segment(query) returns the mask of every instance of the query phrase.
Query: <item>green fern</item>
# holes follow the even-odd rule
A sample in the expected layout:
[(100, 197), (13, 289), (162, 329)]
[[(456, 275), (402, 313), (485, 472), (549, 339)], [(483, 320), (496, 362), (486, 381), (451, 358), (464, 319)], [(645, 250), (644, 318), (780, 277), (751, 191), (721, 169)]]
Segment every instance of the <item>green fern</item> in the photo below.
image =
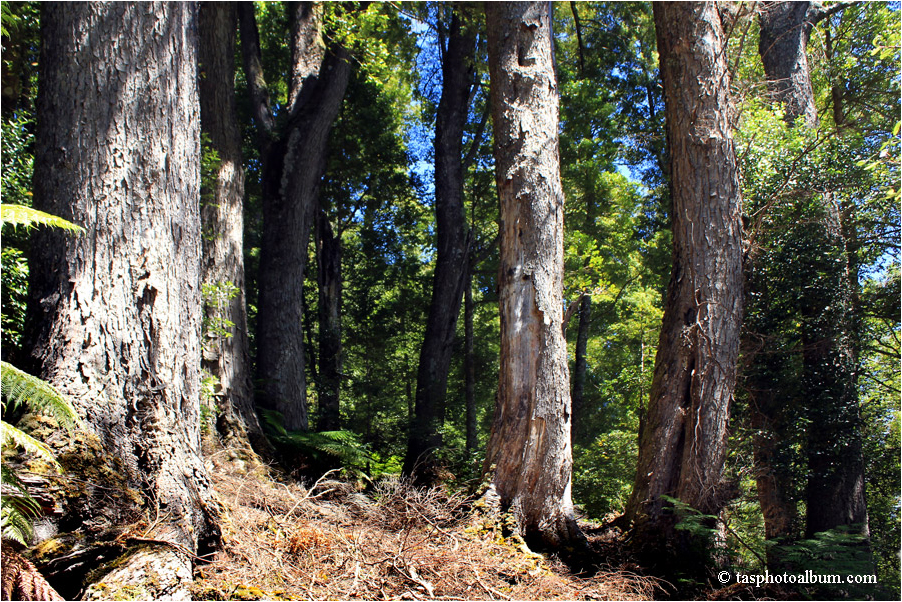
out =
[[(7, 450), (22, 449), (26, 453), (39, 457), (57, 469), (62, 470), (51, 451), (45, 444), (5, 421), (9, 412), (23, 407), (52, 416), (60, 427), (69, 430), (83, 427), (74, 408), (66, 398), (50, 384), (24, 372), (5, 362), (0, 362), (0, 394), (2, 398), (2, 415), (0, 419), (0, 438), (5, 458)], [(9, 538), (25, 545), (31, 538), (33, 532), (32, 520), (41, 515), (41, 507), (28, 492), (26, 485), (8, 465), (2, 463), (0, 473), (0, 532), (3, 538)], [(39, 226), (46, 226), (79, 233), (84, 232), (82, 228), (64, 219), (22, 205), (0, 204), (0, 227), (10, 224), (15, 228), (22, 226), (29, 229)], [(7, 26), (8, 8), (4, 2), (3, 25)]]
[(9, 204), (0, 204), (0, 224), (5, 225), (9, 224), (16, 228), (23, 225), (27, 230), (38, 226), (45, 226), (63, 229), (73, 232), (80, 233), (84, 232), (83, 228), (64, 219), (26, 206)]
[(262, 415), (264, 427), (268, 432), (270, 439), (278, 446), (294, 454), (304, 455), (314, 462), (321, 462), (328, 458), (337, 459), (347, 468), (357, 468), (365, 466), (370, 459), (369, 451), (356, 434), (345, 430), (316, 432), (288, 431), (284, 426), (282, 414), (275, 411), (262, 410)]
[[(33, 411), (46, 413), (53, 417), (62, 428), (69, 430), (82, 425), (71, 403), (50, 384), (24, 372), (5, 362), (0, 362), (0, 389), (3, 401), (2, 408), (4, 418), (8, 412), (20, 407), (26, 407)], [(0, 476), (0, 491), (2, 495), (0, 506), (0, 522), (2, 526), (2, 536), (25, 544), (32, 537), (32, 520), (40, 515), (41, 507), (29, 494), (26, 486), (11, 468), (4, 464)], [(61, 469), (51, 451), (45, 444), (3, 420), (0, 420), (0, 441), (4, 450), (21, 448), (26, 453), (41, 458), (57, 469)]]
[(14, 472), (14, 471), (4, 465), (0, 471), (0, 492), (2, 492), (2, 504), (0, 504), (0, 523), (2, 523), (2, 537), (15, 540), (24, 545), (31, 539), (33, 531), (31, 522), (33, 518), (40, 516), (41, 510), (40, 506), (28, 492), (27, 488)]
[(0, 390), (4, 399), (4, 413), (15, 410), (23, 405), (34, 411), (43, 412), (52, 416), (60, 426), (69, 430), (82, 427), (80, 421), (73, 407), (66, 397), (56, 390), (52, 385), (5, 362), (0, 362)]

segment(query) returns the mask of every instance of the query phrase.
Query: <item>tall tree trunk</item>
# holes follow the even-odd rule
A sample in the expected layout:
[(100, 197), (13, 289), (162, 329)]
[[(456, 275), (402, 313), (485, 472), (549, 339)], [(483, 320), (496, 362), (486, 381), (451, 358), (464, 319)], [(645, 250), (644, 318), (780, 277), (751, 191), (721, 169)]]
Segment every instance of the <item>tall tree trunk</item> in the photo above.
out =
[(198, 26), (200, 37), (198, 52), (199, 70), (198, 82), (202, 129), (219, 158), (215, 180), (210, 190), (202, 189), (201, 213), (203, 236), (202, 282), (205, 287), (221, 290), (231, 284), (236, 290), (233, 297), (214, 302), (205, 298), (206, 320), (229, 325), (227, 335), (213, 335), (204, 342), (204, 367), (219, 383), (216, 397), (218, 409), (217, 430), (226, 443), (245, 447), (250, 443), (258, 451), (269, 450), (254, 407), (246, 312), (243, 239), (244, 170), (242, 166), (241, 135), (237, 121), (234, 81), (234, 63), (237, 20), (236, 4), (224, 2), (207, 2), (200, 5)]
[(580, 542), (583, 538), (574, 518), (571, 496), (570, 390), (566, 343), (563, 334), (563, 220), (564, 200), (560, 177), (558, 141), (558, 90), (555, 76), (549, 4), (542, 2), (502, 2), (485, 4), (490, 73), (497, 188), (500, 196), (501, 227), (499, 281), (499, 301), (501, 324), (500, 380), (497, 405), (484, 469), (491, 473), (488, 497), (517, 518), (519, 531), (530, 545), (553, 548)]
[(786, 105), (786, 119), (792, 122), (799, 117), (803, 117), (806, 124), (813, 127), (817, 122), (817, 113), (810, 80), (807, 56), (807, 45), (812, 25), (808, 18), (811, 3), (807, 1), (776, 1), (761, 3), (759, 11), (760, 34), (759, 41), (759, 53), (762, 59), (767, 77), (768, 90), (773, 101)]
[(239, 4), (243, 54), (263, 163), (263, 227), (259, 279), (256, 374), (261, 383), (260, 406), (280, 412), (288, 430), (308, 430), (303, 329), (303, 291), (308, 243), (318, 201), (321, 178), (325, 168), (328, 137), (347, 88), (351, 68), (347, 52), (340, 47), (326, 48), (322, 39), (322, 4), (313, 2), (299, 2), (289, 5), (291, 60), (287, 117), (284, 127), (277, 128), (263, 78), (259, 41), (252, 3)]
[[(856, 366), (853, 337), (854, 313), (853, 293), (854, 285), (850, 272), (840, 210), (830, 195), (820, 195), (814, 218), (798, 225), (798, 236), (803, 237), (810, 252), (798, 258), (808, 279), (802, 284), (800, 304), (803, 353), (802, 387), (808, 401), (805, 409), (809, 424), (807, 440), (808, 470), (806, 536), (838, 527), (857, 525), (861, 534), (868, 535), (858, 397), (855, 380)], [(792, 123), (801, 116), (809, 128), (817, 125), (817, 117), (806, 53), (811, 27), (845, 4), (840, 2), (829, 9), (808, 2), (763, 2), (759, 17), (761, 36), (759, 48), (769, 88), (777, 101), (785, 105), (787, 122)]]
[(577, 435), (585, 435), (585, 427), (583, 423), (585, 406), (584, 402), (587, 373), (587, 351), (589, 335), (589, 326), (591, 318), (591, 295), (583, 294), (580, 299), (579, 308), (579, 318), (575, 351), (574, 372), (572, 382), (573, 430), (573, 439), (577, 440)]
[(476, 46), (475, 38), (468, 28), (463, 27), (459, 15), (455, 11), (449, 28), (447, 49), (444, 54), (442, 68), (443, 79), (442, 94), (437, 111), (435, 139), (435, 192), (437, 251), (432, 296), (418, 368), (414, 418), (411, 424), (403, 473), (413, 477), (415, 482), (427, 483), (434, 479), (434, 453), (442, 445), (441, 428), (443, 423), (448, 379), (468, 260), (466, 224), (463, 200), (463, 175), (462, 156), (464, 128), (467, 122), (470, 87), (473, 79), (473, 62)]
[(715, 2), (654, 3), (654, 17), (664, 89), (668, 144), (670, 150), (673, 229), (673, 264), (647, 414), (640, 429), (639, 456), (634, 489), (626, 512), (633, 521), (640, 548), (664, 549), (664, 540), (674, 541), (673, 520), (663, 496), (670, 496), (706, 514), (716, 514), (725, 502), (722, 475), (725, 456), (729, 408), (735, 385), (742, 307), (742, 261), (739, 184), (729, 118), (730, 97), (724, 37)]
[[(200, 140), (196, 64), (196, 6), (191, 3), (115, 3), (81, 2), (42, 5), (42, 46), (34, 186), (35, 206), (84, 226), (86, 232), (78, 237), (44, 232), (31, 248), (30, 347), (43, 377), (69, 397), (90, 429), (99, 439), (113, 476), (123, 471), (129, 485), (159, 506), (159, 518), (147, 537), (204, 553), (219, 542), (219, 531), (211, 489), (200, 454), (200, 423), (201, 235), (199, 206)], [(165, 544), (135, 550), (101, 581), (109, 585), (129, 571), (155, 571), (159, 578), (144, 585), (149, 597), (186, 595), (192, 567), (187, 555)], [(91, 485), (80, 514), (67, 520), (92, 524), (130, 520), (142, 512), (134, 498), (99, 483)]]
[(471, 259), (468, 265), (465, 284), (464, 313), (465, 349), (464, 366), (465, 388), (466, 428), (466, 451), (471, 455), (478, 447), (478, 433), (477, 412), (475, 392), (476, 376), (474, 346), (474, 321), (475, 307), (472, 290), (472, 275), (475, 268)]
[(341, 429), (340, 408), (341, 344), (341, 236), (334, 233), (324, 210), (320, 207), (317, 217), (317, 247), (319, 298), (319, 359), (318, 392), (320, 413), (317, 428), (321, 431), (332, 431)]

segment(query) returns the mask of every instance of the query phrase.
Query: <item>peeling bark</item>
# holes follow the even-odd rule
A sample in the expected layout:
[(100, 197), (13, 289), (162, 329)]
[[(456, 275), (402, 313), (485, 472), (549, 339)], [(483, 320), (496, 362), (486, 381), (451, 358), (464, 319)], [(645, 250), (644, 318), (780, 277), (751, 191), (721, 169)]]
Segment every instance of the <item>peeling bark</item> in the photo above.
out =
[(584, 541), (575, 520), (571, 498), (570, 390), (566, 345), (562, 331), (563, 227), (564, 198), (560, 180), (558, 141), (558, 91), (555, 77), (549, 4), (540, 2), (502, 2), (485, 4), (495, 141), (496, 181), (501, 203), (501, 245), (499, 275), (499, 302), (501, 318), (501, 361), (498, 400), (484, 468), (490, 475), (490, 497), (517, 519), (520, 532), (530, 545), (557, 549)]
[(673, 263), (647, 414), (640, 427), (640, 447), (636, 478), (627, 513), (638, 535), (637, 539), (659, 549), (674, 535), (672, 519), (663, 496), (671, 496), (706, 514), (716, 514), (724, 504), (722, 474), (725, 456), (729, 408), (735, 385), (743, 297), (740, 192), (729, 117), (729, 80), (720, 19), (714, 2), (655, 3), (654, 16), (664, 88), (668, 144), (670, 150), (673, 229)]

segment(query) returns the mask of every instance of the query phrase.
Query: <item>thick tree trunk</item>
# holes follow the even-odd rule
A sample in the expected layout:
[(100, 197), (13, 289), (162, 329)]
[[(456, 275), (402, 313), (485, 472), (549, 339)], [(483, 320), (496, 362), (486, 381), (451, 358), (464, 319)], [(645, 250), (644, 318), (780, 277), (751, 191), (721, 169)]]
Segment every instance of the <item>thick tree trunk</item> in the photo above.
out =
[[(127, 482), (158, 506), (160, 520), (146, 537), (202, 552), (217, 544), (220, 535), (210, 486), (200, 455), (200, 416), (199, 389), (201, 308), (201, 234), (199, 208), (200, 141), (196, 65), (196, 7), (191, 3), (78, 3), (49, 3), (42, 6), (42, 48), (34, 186), (35, 206), (84, 226), (85, 234), (76, 237), (47, 232), (34, 242), (31, 263), (30, 348), (43, 376), (71, 399), (87, 425), (100, 440), (113, 475), (123, 472)], [(154, 564), (162, 569), (160, 582), (148, 584), (148, 595), (183, 595), (192, 572), (189, 557), (164, 545), (131, 555), (121, 566)], [(131, 520), (142, 511), (134, 497), (98, 492), (76, 517), (65, 518), (74, 529), (83, 521), (95, 528), (106, 521)]]
[(319, 371), (318, 376), (319, 418), (317, 427), (319, 431), (333, 431), (341, 429), (340, 408), (341, 344), (341, 236), (335, 234), (324, 211), (320, 207), (317, 217), (317, 247), (319, 298)]
[(256, 372), (262, 388), (260, 406), (280, 412), (288, 430), (308, 430), (308, 419), (303, 332), (303, 291), (308, 243), (318, 201), (321, 178), (325, 168), (328, 137), (344, 96), (351, 68), (347, 52), (340, 48), (326, 49), (322, 40), (321, 3), (300, 2), (289, 5), (292, 55), (287, 123), (277, 132), (263, 78), (258, 37), (251, 4), (240, 4), (242, 47), (257, 127), (260, 131), (260, 153), (263, 158), (263, 230), (260, 261)]
[(865, 498), (864, 465), (862, 454), (861, 423), (856, 375), (857, 359), (853, 334), (855, 314), (852, 277), (849, 272), (848, 254), (839, 209), (831, 195), (822, 194), (818, 220), (800, 225), (800, 236), (807, 238), (809, 252), (799, 258), (809, 279), (804, 283), (801, 296), (803, 376), (801, 385), (807, 400), (806, 412), (809, 426), (806, 443), (808, 466), (806, 517), (806, 538), (817, 533), (841, 527), (853, 527), (858, 534), (869, 536), (868, 517)]
[[(809, 252), (797, 259), (809, 268), (801, 270), (809, 279), (803, 283), (800, 302), (803, 355), (802, 387), (808, 400), (805, 410), (810, 425), (807, 438), (808, 471), (806, 535), (843, 526), (856, 525), (863, 536), (868, 534), (858, 396), (855, 380), (856, 362), (852, 336), (854, 320), (853, 281), (850, 273), (840, 210), (830, 195), (822, 194), (813, 220), (799, 224), (797, 236), (804, 239)], [(808, 2), (764, 2), (759, 17), (761, 36), (759, 47), (769, 88), (777, 101), (785, 104), (787, 121), (792, 123), (801, 116), (810, 128), (818, 122), (806, 54), (811, 28), (830, 13), (821, 7)], [(781, 437), (779, 431), (770, 436)]]
[(453, 347), (467, 269), (467, 238), (463, 196), (462, 138), (467, 121), (470, 87), (473, 77), (473, 60), (476, 44), (473, 34), (462, 26), (459, 15), (455, 13), (450, 24), (447, 49), (444, 54), (442, 95), (437, 111), (435, 141), (435, 194), (437, 249), (432, 296), (418, 368), (414, 418), (411, 425), (403, 471), (417, 482), (427, 483), (434, 479), (434, 454), (442, 445), (440, 429), (444, 421), (445, 401)]
[(591, 295), (583, 294), (580, 299), (579, 310), (579, 318), (575, 351), (574, 371), (572, 381), (573, 433), (574, 440), (585, 434), (585, 427), (583, 423), (585, 389), (587, 374), (587, 353), (589, 334), (589, 326), (591, 318)]
[(742, 307), (742, 259), (739, 184), (729, 118), (730, 99), (724, 36), (715, 2), (655, 3), (654, 15), (665, 97), (667, 132), (671, 161), (673, 215), (673, 265), (647, 414), (641, 427), (638, 467), (628, 513), (638, 534), (637, 541), (664, 549), (658, 538), (673, 539), (672, 519), (663, 496), (670, 496), (702, 512), (715, 515), (724, 504), (722, 474), (725, 456), (729, 408), (735, 385)]
[(247, 447), (250, 443), (258, 452), (269, 449), (254, 407), (247, 325), (243, 246), (244, 171), (242, 166), (241, 135), (237, 121), (234, 81), (234, 62), (237, 20), (236, 4), (224, 2), (208, 2), (200, 4), (199, 17), (198, 81), (202, 131), (208, 136), (211, 147), (219, 156), (216, 178), (210, 190), (202, 190), (201, 214), (203, 234), (202, 278), (204, 286), (216, 288), (232, 285), (238, 292), (230, 299), (221, 299), (219, 304), (205, 298), (206, 319), (230, 325), (227, 335), (211, 335), (204, 342), (204, 367), (219, 383), (216, 398), (218, 409), (217, 430), (227, 444)]
[(499, 302), (501, 322), (500, 384), (492, 431), (484, 468), (491, 473), (488, 499), (495, 499), (503, 510), (510, 510), (528, 544), (551, 548), (578, 543), (583, 539), (574, 517), (571, 496), (570, 391), (566, 343), (562, 332), (563, 224), (564, 200), (560, 179), (558, 141), (558, 91), (555, 77), (549, 4), (542, 2), (502, 2), (485, 4), (495, 142), (496, 181), (500, 197), (501, 239), (499, 278)]
[(801, 116), (807, 125), (812, 126), (817, 123), (817, 113), (810, 80), (806, 49), (812, 25), (809, 19), (810, 1), (769, 1), (761, 3), (759, 11), (760, 34), (759, 41), (759, 53), (762, 59), (767, 77), (768, 90), (773, 101), (786, 105), (786, 119), (791, 122)]

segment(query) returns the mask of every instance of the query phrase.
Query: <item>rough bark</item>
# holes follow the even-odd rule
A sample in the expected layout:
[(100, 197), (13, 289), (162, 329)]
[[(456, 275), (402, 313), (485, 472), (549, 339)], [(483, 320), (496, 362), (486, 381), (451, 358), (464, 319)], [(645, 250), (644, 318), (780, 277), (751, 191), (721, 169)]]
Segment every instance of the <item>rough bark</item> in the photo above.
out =
[(555, 548), (583, 541), (574, 517), (571, 496), (570, 390), (566, 343), (562, 332), (563, 224), (564, 200), (559, 171), (558, 122), (558, 91), (555, 77), (549, 4), (540, 2), (486, 3), (486, 13), (497, 186), (500, 198), (501, 227), (499, 281), (499, 301), (501, 324), (500, 380), (497, 405), (484, 468), (490, 473), (488, 498), (515, 517), (521, 534), (531, 546)]
[[(802, 271), (808, 279), (802, 285), (799, 303), (803, 352), (802, 386), (808, 401), (805, 409), (809, 423), (807, 442), (808, 469), (806, 535), (843, 526), (857, 525), (861, 534), (868, 535), (858, 397), (855, 380), (856, 366), (853, 338), (854, 324), (853, 281), (850, 272), (840, 209), (829, 194), (820, 194), (814, 222), (798, 224), (798, 236), (809, 238), (806, 248), (811, 251), (797, 260), (811, 267)], [(760, 12), (761, 40), (759, 47), (769, 89), (774, 90), (774, 100), (785, 104), (786, 120), (790, 123), (803, 116), (806, 126), (814, 127), (818, 122), (806, 54), (810, 33), (814, 24), (848, 4), (843, 2), (825, 9), (818, 3), (800, 2), (764, 2)], [(774, 430), (769, 436), (778, 438), (781, 434)], [(758, 466), (765, 475), (769, 466)], [(789, 485), (781, 482), (780, 487), (786, 489)]]
[[(158, 508), (161, 519), (147, 536), (197, 553), (218, 544), (219, 532), (210, 485), (200, 454), (200, 407), (199, 388), (201, 309), (201, 234), (199, 208), (200, 141), (196, 69), (196, 7), (190, 3), (79, 3), (48, 3), (42, 6), (42, 46), (35, 153), (34, 206), (79, 224), (86, 229), (80, 237), (43, 232), (32, 247), (29, 333), (30, 349), (43, 377), (69, 397), (91, 431), (100, 439), (112, 474), (123, 473), (129, 484)], [(93, 529), (143, 512), (134, 498), (103, 493), (80, 516), (64, 517), (74, 530), (89, 523)], [(162, 558), (169, 549), (165, 543), (156, 547), (159, 562), (191, 576), (191, 562), (185, 553)], [(185, 593), (182, 582), (161, 581), (155, 587)]]
[(725, 455), (729, 408), (735, 384), (743, 294), (740, 206), (740, 192), (729, 118), (729, 86), (723, 34), (715, 2), (655, 3), (654, 16), (664, 90), (668, 143), (670, 151), (673, 230), (673, 262), (648, 409), (641, 426), (637, 475), (627, 511), (638, 534), (637, 541), (663, 546), (657, 537), (673, 538), (665, 496), (671, 496), (706, 514), (716, 514), (723, 504), (722, 473)]
[(341, 348), (341, 237), (335, 234), (324, 211), (321, 207), (317, 216), (317, 249), (319, 296), (319, 369), (317, 386), (319, 401), (319, 417), (317, 427), (319, 431), (332, 431), (341, 429), (340, 408), (340, 382), (342, 365)]
[(761, 3), (759, 11), (760, 34), (759, 41), (759, 52), (767, 75), (767, 85), (772, 101), (786, 105), (786, 119), (792, 121), (801, 116), (807, 125), (816, 125), (817, 113), (810, 81), (806, 50), (811, 27), (808, 17), (810, 2), (804, 1), (798, 2), (776, 1)]
[(208, 136), (211, 148), (217, 152), (220, 160), (211, 190), (202, 190), (201, 214), (203, 237), (202, 281), (205, 286), (216, 287), (231, 283), (237, 290), (235, 297), (216, 303), (205, 300), (206, 320), (222, 320), (230, 323), (229, 336), (211, 335), (204, 342), (203, 367), (219, 381), (216, 399), (218, 409), (217, 430), (227, 444), (246, 447), (250, 444), (258, 451), (269, 450), (254, 405), (246, 310), (243, 237), (244, 170), (242, 166), (241, 134), (237, 121), (234, 81), (235, 69), (234, 63), (237, 23), (236, 4), (226, 2), (207, 2), (200, 5), (199, 14), (198, 82), (202, 132)]
[(468, 260), (466, 223), (463, 199), (463, 134), (467, 122), (470, 88), (473, 78), (473, 58), (476, 46), (474, 35), (464, 27), (456, 11), (449, 27), (447, 48), (443, 55), (442, 72), (443, 76), (442, 93), (436, 116), (435, 153), (436, 264), (433, 280), (432, 295), (418, 367), (414, 414), (402, 473), (423, 484), (433, 481), (435, 465), (434, 453), (442, 446), (441, 428), (444, 418), (447, 385)]
[(291, 51), (288, 116), (284, 126), (277, 129), (263, 78), (259, 41), (252, 4), (239, 5), (243, 54), (263, 165), (262, 188), (263, 225), (259, 279), (256, 373), (262, 389), (259, 402), (262, 407), (280, 412), (288, 430), (308, 430), (303, 329), (303, 287), (307, 256), (307, 247), (318, 201), (321, 179), (325, 168), (328, 137), (347, 88), (351, 67), (347, 52), (339, 47), (326, 48), (322, 39), (321, 3), (299, 2), (290, 5)]

